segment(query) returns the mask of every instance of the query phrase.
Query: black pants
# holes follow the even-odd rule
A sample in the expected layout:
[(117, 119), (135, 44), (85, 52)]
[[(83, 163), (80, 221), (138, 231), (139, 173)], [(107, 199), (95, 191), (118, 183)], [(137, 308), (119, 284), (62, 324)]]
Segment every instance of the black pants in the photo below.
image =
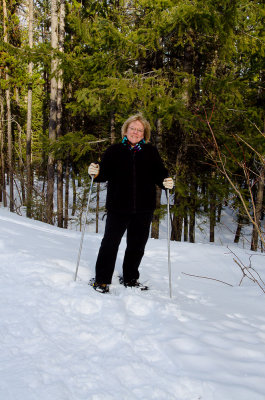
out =
[(118, 249), (122, 238), (127, 228), (127, 247), (125, 253), (123, 264), (123, 277), (125, 282), (128, 282), (132, 279), (139, 279), (139, 266), (143, 256), (145, 247), (149, 236), (149, 232), (153, 214), (152, 212), (147, 213), (125, 214), (112, 213), (108, 212), (107, 217), (104, 236), (102, 240), (96, 264), (96, 282), (110, 284), (114, 270)]

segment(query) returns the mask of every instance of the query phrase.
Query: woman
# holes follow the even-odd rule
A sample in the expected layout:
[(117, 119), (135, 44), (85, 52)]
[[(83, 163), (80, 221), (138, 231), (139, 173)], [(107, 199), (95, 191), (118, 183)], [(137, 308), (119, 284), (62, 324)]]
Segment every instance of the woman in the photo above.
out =
[(139, 113), (127, 119), (122, 127), (122, 142), (110, 146), (105, 153), (100, 164), (90, 164), (88, 171), (90, 175), (95, 177), (95, 182), (108, 182), (106, 203), (107, 217), (104, 236), (102, 240), (96, 264), (96, 274), (93, 286), (95, 290), (103, 293), (108, 292), (114, 270), (118, 250), (122, 236), (127, 229), (127, 245), (123, 262), (123, 273), (122, 282), (127, 287), (139, 286), (139, 266), (144, 253), (145, 246), (148, 239), (150, 227), (155, 206), (156, 184), (163, 188), (172, 189), (173, 185), (173, 178), (167, 178), (168, 174), (156, 148), (149, 143), (151, 131), (149, 122)]

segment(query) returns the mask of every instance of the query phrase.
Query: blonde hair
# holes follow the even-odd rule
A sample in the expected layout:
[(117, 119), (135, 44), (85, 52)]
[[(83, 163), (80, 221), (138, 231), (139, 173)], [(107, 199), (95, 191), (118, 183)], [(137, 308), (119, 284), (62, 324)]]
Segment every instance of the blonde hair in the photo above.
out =
[(122, 126), (121, 132), (122, 138), (127, 135), (126, 134), (128, 129), (128, 127), (131, 123), (135, 121), (139, 121), (143, 124), (144, 128), (144, 138), (146, 142), (149, 142), (150, 141), (151, 133), (151, 127), (149, 122), (145, 119), (141, 113), (139, 113), (130, 117), (126, 120)]

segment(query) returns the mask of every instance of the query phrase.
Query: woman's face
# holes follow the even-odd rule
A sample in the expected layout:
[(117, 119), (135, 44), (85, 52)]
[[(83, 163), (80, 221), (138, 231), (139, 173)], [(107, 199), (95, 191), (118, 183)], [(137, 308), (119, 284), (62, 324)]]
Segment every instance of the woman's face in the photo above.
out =
[(144, 138), (144, 127), (142, 123), (139, 121), (137, 120), (130, 123), (127, 129), (126, 135), (129, 141), (134, 145), (136, 144)]

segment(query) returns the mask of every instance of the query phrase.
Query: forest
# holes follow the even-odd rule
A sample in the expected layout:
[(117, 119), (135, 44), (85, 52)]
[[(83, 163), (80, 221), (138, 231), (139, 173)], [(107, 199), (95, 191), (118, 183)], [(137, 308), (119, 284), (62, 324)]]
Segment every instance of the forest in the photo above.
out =
[[(252, 228), (252, 238), (249, 247), (255, 251), (264, 249), (265, 239), (261, 224), (264, 212), (265, 150), (265, 2), (252, 0), (101, 0), (0, 0), (0, 203), (19, 215), (24, 211), (28, 217), (66, 228), (74, 215), (81, 215), (86, 201), (89, 183), (87, 168), (90, 162), (98, 162), (106, 148), (120, 139), (121, 126), (126, 118), (139, 111), (150, 121), (152, 128), (152, 144), (157, 147), (175, 183), (171, 196), (171, 240), (195, 242), (195, 223), (197, 215), (204, 215), (210, 223), (210, 242), (214, 242), (214, 227), (220, 219), (223, 207), (230, 205), (237, 218), (237, 228), (234, 241), (238, 243), (243, 225), (250, 224)], [(157, 209), (153, 218), (151, 235), (156, 239), (159, 235), (159, 221), (166, 211), (161, 204), (161, 189), (157, 188)], [(101, 186), (97, 184), (96, 191), (97, 201), (96, 214), (98, 219)]]

